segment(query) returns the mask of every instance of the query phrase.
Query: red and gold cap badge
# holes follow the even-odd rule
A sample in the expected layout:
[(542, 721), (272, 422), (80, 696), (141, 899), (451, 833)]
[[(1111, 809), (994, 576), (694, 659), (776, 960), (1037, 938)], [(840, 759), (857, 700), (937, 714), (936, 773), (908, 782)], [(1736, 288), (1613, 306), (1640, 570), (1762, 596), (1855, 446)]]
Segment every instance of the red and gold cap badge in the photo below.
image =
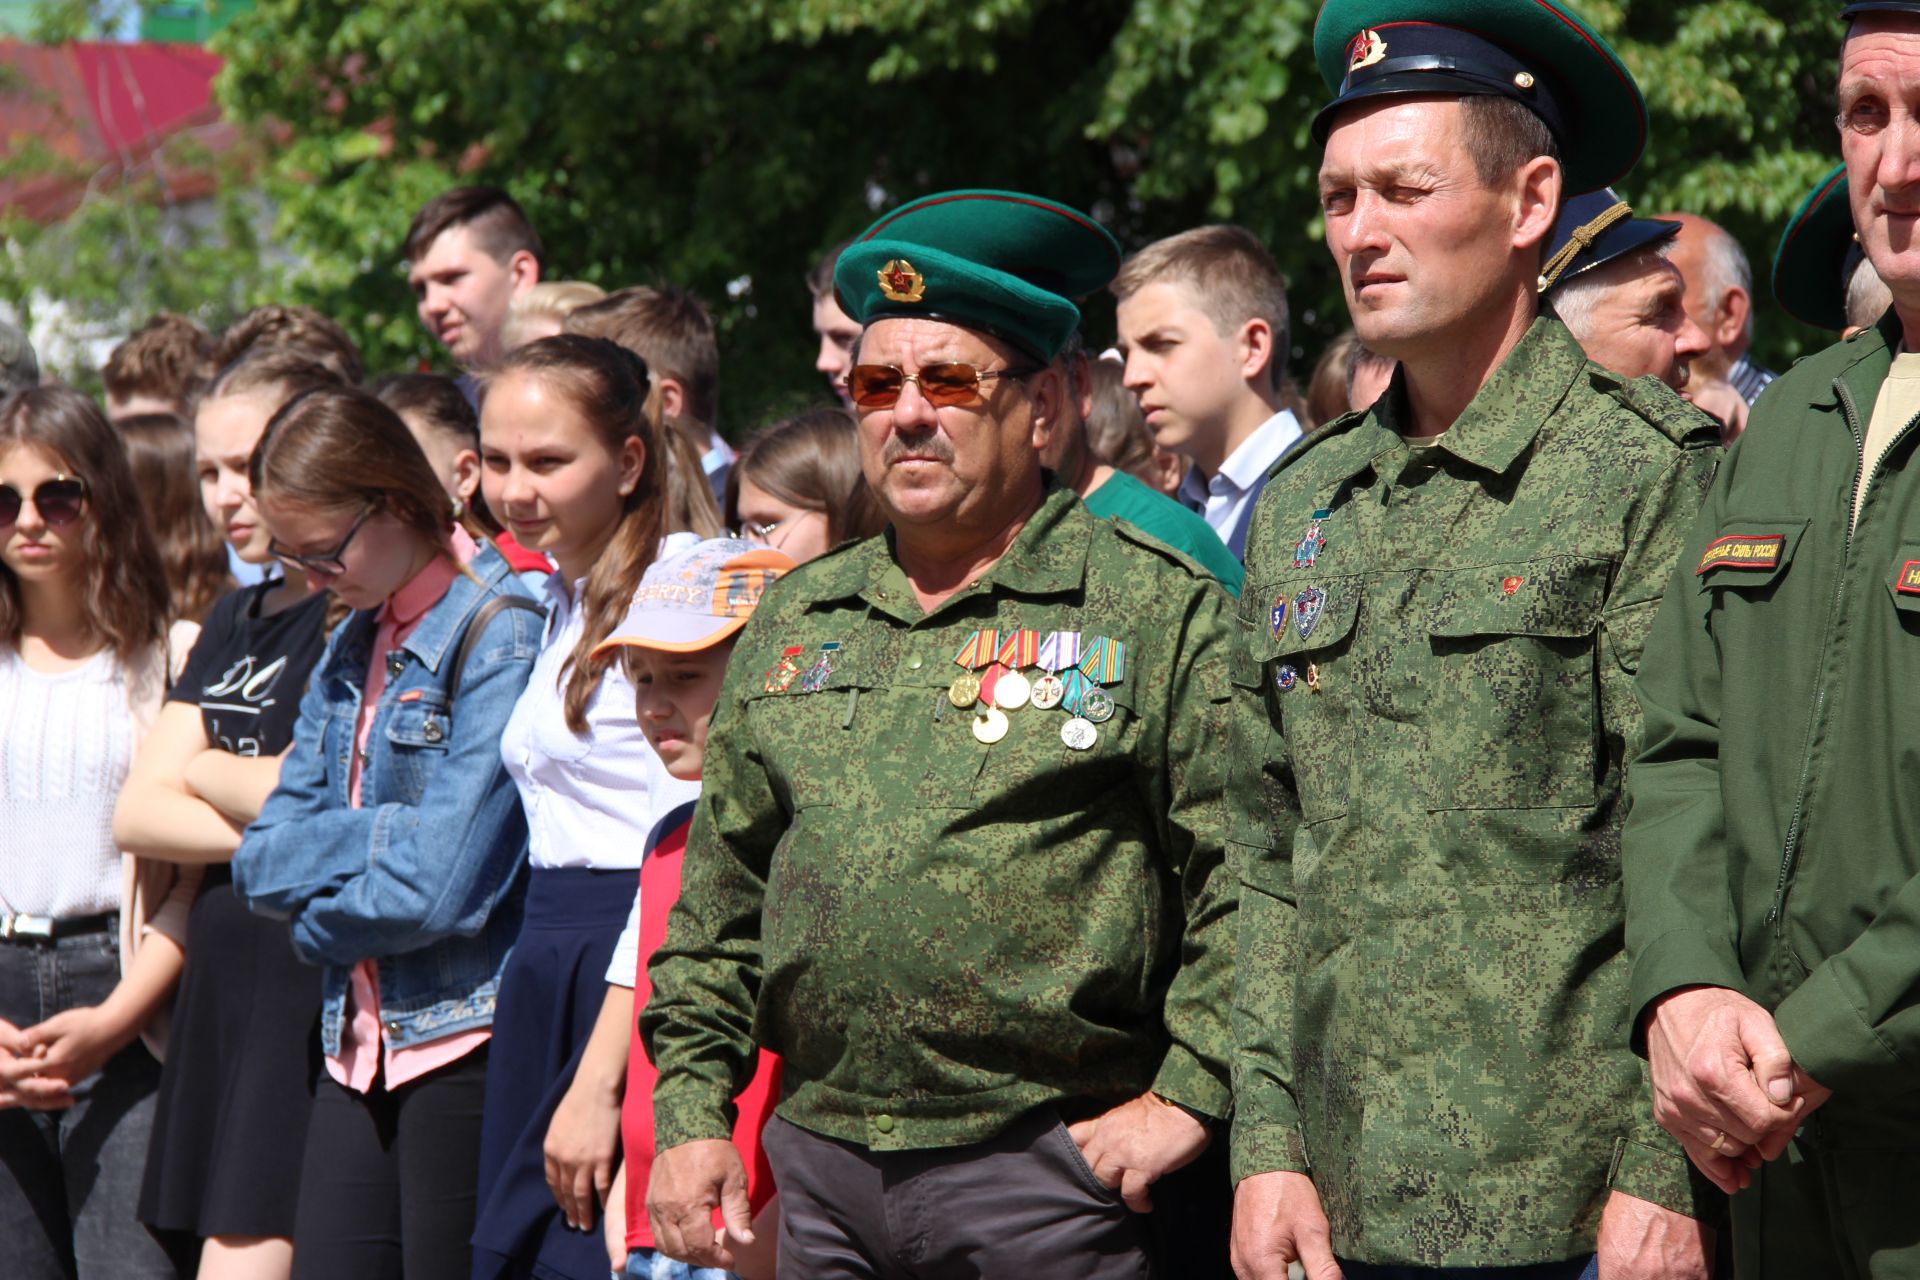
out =
[(924, 276), (905, 259), (897, 258), (890, 260), (877, 271), (878, 284), (884, 297), (893, 302), (918, 303), (923, 299), (926, 286)]

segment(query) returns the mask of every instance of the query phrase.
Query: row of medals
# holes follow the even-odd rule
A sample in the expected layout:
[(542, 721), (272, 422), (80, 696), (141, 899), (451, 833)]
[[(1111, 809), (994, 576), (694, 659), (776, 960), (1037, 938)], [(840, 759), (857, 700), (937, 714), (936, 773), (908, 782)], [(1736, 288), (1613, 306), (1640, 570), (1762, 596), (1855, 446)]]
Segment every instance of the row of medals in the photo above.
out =
[[(955, 678), (948, 690), (949, 703), (960, 710), (975, 709), (972, 735), (983, 744), (997, 743), (1007, 735), (1010, 725), (1008, 713), (1028, 706), (1045, 711), (1061, 706), (1066, 696), (1066, 682), (1059, 676), (1048, 672), (1030, 680), (1015, 669), (1000, 666), (997, 671), (990, 667), (986, 678), (967, 670)], [(1116, 711), (1113, 698), (1098, 686), (1090, 686), (1082, 696), (1080, 710), (1062, 725), (1059, 736), (1066, 746), (1077, 751), (1087, 751), (1098, 742), (1098, 725), (1110, 720)], [(978, 707), (987, 678), (992, 678), (991, 701), (985, 707)]]

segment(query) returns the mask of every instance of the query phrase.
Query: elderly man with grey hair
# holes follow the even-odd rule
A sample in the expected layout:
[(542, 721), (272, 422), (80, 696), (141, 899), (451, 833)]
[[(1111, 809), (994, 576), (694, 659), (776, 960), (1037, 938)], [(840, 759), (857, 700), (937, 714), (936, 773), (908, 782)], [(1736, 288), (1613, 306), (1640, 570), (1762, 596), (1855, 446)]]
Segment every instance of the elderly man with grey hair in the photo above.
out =
[(1551, 236), (1538, 290), (1593, 362), (1627, 378), (1655, 376), (1679, 393), (1688, 387), (1691, 363), (1705, 352), (1708, 340), (1681, 305), (1686, 282), (1666, 255), (1677, 229), (1673, 223), (1634, 218), (1630, 207), (1609, 188), (1568, 199), (1563, 205)]
[(1723, 380), (1731, 384), (1749, 406), (1776, 374), (1750, 361), (1754, 307), (1752, 273), (1748, 260), (1738, 241), (1718, 224), (1692, 213), (1657, 214), (1658, 219), (1678, 223), (1680, 229), (1667, 255), (1686, 279), (1685, 308), (1696, 325), (1705, 333), (1710, 347), (1696, 362), (1696, 374), (1703, 380)]

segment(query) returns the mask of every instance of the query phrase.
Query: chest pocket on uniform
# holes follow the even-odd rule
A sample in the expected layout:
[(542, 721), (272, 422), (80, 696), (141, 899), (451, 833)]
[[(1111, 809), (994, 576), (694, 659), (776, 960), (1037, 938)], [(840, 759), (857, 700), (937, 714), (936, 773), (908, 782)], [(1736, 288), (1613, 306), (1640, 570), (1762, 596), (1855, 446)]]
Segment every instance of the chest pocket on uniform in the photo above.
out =
[(1434, 574), (1427, 629), (1435, 664), (1427, 699), (1431, 735), (1426, 784), (1429, 810), (1518, 809), (1592, 805), (1598, 774), (1598, 692), (1593, 651), (1611, 565), (1606, 561), (1564, 556)]
[(1707, 543), (1692, 570), (1697, 589), (1715, 593), (1715, 605), (1725, 608), (1743, 601), (1763, 601), (1771, 596), (1773, 587), (1786, 574), (1808, 522), (1801, 520), (1732, 520), (1724, 523)]
[(946, 692), (959, 670), (930, 644), (926, 651), (900, 655), (875, 667), (868, 655), (842, 653), (829, 673), (809, 686), (803, 676), (818, 656), (810, 651), (799, 676), (769, 691), (758, 675), (747, 703), (747, 720), (769, 772), (794, 811), (816, 806), (944, 808), (969, 806), (985, 750), (970, 734), (971, 713), (952, 707)]
[(1349, 806), (1357, 693), (1351, 684), (1358, 677), (1348, 657), (1360, 610), (1363, 581), (1360, 577), (1296, 579), (1269, 590), (1271, 598), (1259, 597), (1268, 608), (1266, 628), (1254, 651), (1265, 656), (1258, 674), (1273, 719), (1283, 737), (1292, 767), (1303, 822), (1310, 824), (1344, 816)]

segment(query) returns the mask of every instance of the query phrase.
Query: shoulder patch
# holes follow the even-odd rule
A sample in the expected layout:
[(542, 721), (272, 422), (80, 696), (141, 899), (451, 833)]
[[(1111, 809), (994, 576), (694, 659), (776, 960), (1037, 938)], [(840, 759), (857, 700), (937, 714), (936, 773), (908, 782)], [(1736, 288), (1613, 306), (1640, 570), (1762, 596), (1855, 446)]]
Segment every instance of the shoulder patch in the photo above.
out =
[(1650, 376), (1614, 383), (1613, 396), (1646, 420), (1650, 427), (1685, 449), (1720, 445), (1720, 426), (1714, 418), (1684, 399), (1664, 383)]
[[(1787, 536), (1782, 533), (1758, 535), (1725, 535), (1707, 544), (1694, 574), (1699, 577), (1714, 569), (1770, 570), (1778, 567)], [(1909, 568), (1920, 567), (1920, 562), (1909, 562)], [(1920, 582), (1914, 589), (1920, 592)]]

